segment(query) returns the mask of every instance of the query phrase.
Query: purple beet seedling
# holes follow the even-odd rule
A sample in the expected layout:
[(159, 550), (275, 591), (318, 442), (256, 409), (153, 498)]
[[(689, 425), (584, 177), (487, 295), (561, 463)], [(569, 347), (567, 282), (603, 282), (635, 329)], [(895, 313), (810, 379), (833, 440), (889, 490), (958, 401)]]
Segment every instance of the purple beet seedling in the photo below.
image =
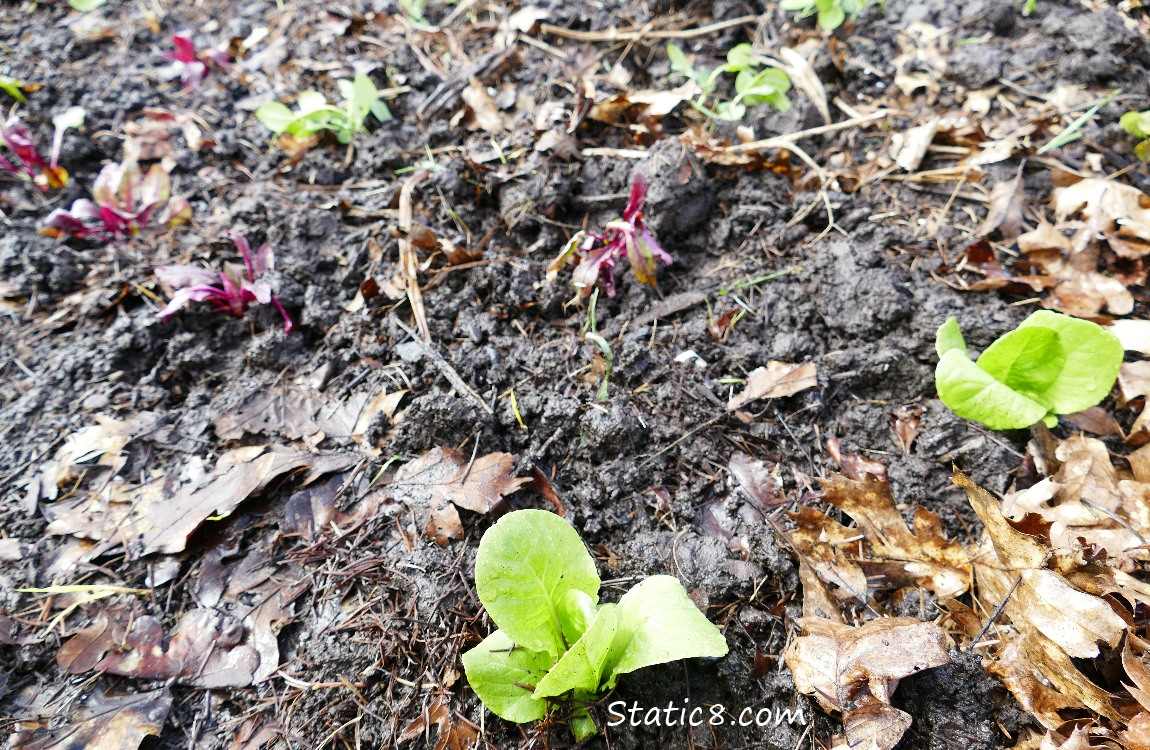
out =
[(10, 117), (6, 123), (0, 121), (0, 145), (6, 146), (15, 161), (11, 161), (0, 154), (0, 170), (30, 179), (43, 190), (60, 189), (68, 185), (69, 175), (58, 163), (64, 135), (68, 129), (82, 127), (86, 111), (79, 107), (71, 107), (53, 118), (55, 130), (51, 152), (48, 159), (44, 158), (36, 147), (29, 127), (17, 116)]
[(274, 270), (275, 260), (269, 244), (265, 243), (253, 254), (246, 237), (231, 231), (232, 239), (243, 258), (243, 264), (225, 263), (223, 272), (218, 273), (191, 264), (162, 266), (156, 268), (156, 276), (175, 291), (169, 304), (157, 314), (165, 321), (190, 301), (204, 301), (212, 303), (217, 311), (241, 317), (251, 303), (274, 306), (283, 317), (285, 334), (293, 329), (292, 319), (273, 292), (270, 282), (261, 278), (269, 271)]
[(46, 219), (39, 233), (49, 236), (95, 237), (108, 242), (122, 241), (135, 237), (146, 227), (154, 223), (168, 228), (191, 220), (192, 208), (185, 197), (170, 197), (170, 176), (160, 164), (153, 165), (146, 174), (142, 174), (135, 160), (130, 158), (121, 164), (110, 163), (103, 168), (92, 186), (92, 200), (82, 199), (76, 200), (70, 209), (55, 209)]
[(198, 88), (214, 67), (225, 71), (230, 63), (230, 57), (224, 49), (215, 48), (199, 51), (191, 37), (184, 32), (170, 37), (174, 47), (173, 51), (164, 53), (164, 57), (172, 62), (165, 68), (169, 78), (179, 77), (185, 90), (193, 90)]
[(635, 173), (629, 200), (621, 219), (609, 222), (602, 234), (580, 231), (573, 236), (559, 256), (548, 267), (548, 277), (553, 278), (561, 267), (574, 258), (580, 259), (571, 279), (578, 293), (577, 299), (585, 299), (590, 296), (597, 281), (601, 281), (608, 296), (613, 297), (615, 293), (614, 266), (617, 258), (626, 256), (636, 277), (640, 282), (655, 286), (658, 264), (672, 265), (672, 258), (657, 242), (647, 227), (643, 210), (649, 183), (644, 173)]

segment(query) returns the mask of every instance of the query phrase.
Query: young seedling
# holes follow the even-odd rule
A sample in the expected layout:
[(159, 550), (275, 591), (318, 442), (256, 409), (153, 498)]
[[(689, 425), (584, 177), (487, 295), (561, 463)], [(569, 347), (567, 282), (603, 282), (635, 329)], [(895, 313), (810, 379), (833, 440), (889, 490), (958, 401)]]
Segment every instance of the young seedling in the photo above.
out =
[(301, 139), (315, 135), (324, 130), (333, 132), (341, 143), (349, 143), (356, 134), (366, 132), (365, 122), (370, 113), (379, 121), (384, 122), (391, 119), (391, 114), (386, 104), (380, 97), (376, 87), (369, 77), (361, 75), (352, 80), (338, 79), (337, 84), (344, 101), (343, 107), (332, 106), (321, 93), (314, 91), (302, 92), (297, 99), (297, 111), (293, 111), (280, 102), (267, 102), (256, 110), (256, 118), (278, 136), (285, 134)]
[(190, 35), (183, 33), (172, 35), (173, 51), (163, 53), (164, 57), (171, 62), (165, 72), (166, 77), (171, 78), (180, 77), (184, 90), (193, 90), (199, 87), (214, 67), (225, 71), (230, 63), (230, 57), (224, 49), (214, 48), (198, 51)]
[(26, 98), (22, 90), (27, 86), (24, 82), (9, 76), (0, 74), (0, 89), (18, 102), (22, 103), (26, 102)]
[(44, 159), (36, 148), (29, 128), (20, 118), (13, 116), (5, 123), (0, 122), (0, 145), (6, 145), (15, 159), (15, 163), (0, 155), (0, 169), (30, 179), (43, 190), (62, 188), (68, 184), (69, 174), (58, 163), (64, 135), (69, 128), (79, 129), (84, 123), (85, 109), (78, 107), (71, 107), (53, 118), (55, 129), (52, 147), (48, 160)]
[(975, 362), (970, 359), (957, 320), (951, 317), (937, 330), (936, 349), (940, 359), (936, 369), (936, 385), (940, 400), (961, 417), (979, 422), (994, 430), (1027, 428), (1043, 420), (1050, 428), (1057, 424), (1057, 415), (1077, 413), (1099, 403), (1111, 390), (1123, 361), (1124, 349), (1118, 338), (1095, 323), (1048, 311), (1038, 311), (1031, 315), (1014, 330), (996, 340)]
[(53, 236), (94, 237), (109, 242), (123, 241), (135, 237), (152, 221), (168, 228), (191, 220), (192, 209), (186, 198), (170, 196), (170, 178), (167, 171), (159, 164), (154, 164), (144, 176), (135, 160), (129, 157), (122, 164), (108, 163), (99, 173), (92, 187), (92, 200), (84, 199), (75, 200), (70, 209), (56, 209), (49, 214), (40, 230), (41, 235)]
[(543, 718), (550, 706), (563, 702), (576, 705), (571, 729), (579, 740), (598, 731), (585, 705), (614, 687), (619, 676), (648, 666), (695, 657), (722, 657), (729, 651), (723, 635), (694, 605), (677, 579), (666, 575), (649, 577), (624, 594), (617, 604), (598, 604), (600, 581), (594, 562), (574, 528), (562, 518), (541, 510), (518, 510), (504, 516), (482, 537), (475, 563), (476, 592), (498, 629), (461, 657), (469, 684), (489, 710), (507, 720), (523, 724)]
[(1134, 148), (1134, 153), (1141, 161), (1150, 162), (1150, 110), (1140, 112), (1131, 111), (1124, 114), (1120, 119), (1120, 126), (1129, 134), (1140, 141)]
[[(779, 7), (784, 10), (795, 11), (799, 19), (805, 18), (817, 14), (818, 26), (826, 31), (833, 31), (841, 26), (848, 17), (855, 21), (871, 0), (781, 0)], [(882, 6), (882, 0), (878, 3)]]
[(626, 255), (638, 281), (654, 286), (658, 264), (672, 265), (672, 258), (656, 241), (648, 229), (642, 211), (649, 184), (645, 174), (636, 173), (633, 180), (630, 196), (622, 218), (608, 223), (603, 234), (580, 231), (573, 236), (556, 259), (549, 264), (547, 271), (549, 280), (556, 276), (560, 268), (575, 257), (579, 262), (573, 274), (573, 283), (577, 291), (576, 300), (589, 297), (597, 281), (601, 281), (609, 297), (615, 297), (614, 265), (617, 258)]
[[(748, 44), (735, 45), (728, 53), (726, 63), (709, 72), (706, 68), (694, 68), (687, 60), (681, 48), (670, 43), (666, 49), (673, 73), (694, 80), (701, 93), (692, 104), (694, 108), (715, 120), (728, 121), (740, 121), (746, 116), (747, 107), (766, 102), (779, 111), (788, 110), (791, 104), (786, 94), (790, 89), (792, 84), (786, 73), (779, 68), (767, 67), (760, 70), (755, 60), (752, 45)], [(706, 105), (707, 97), (714, 93), (720, 76), (734, 72), (736, 96), (731, 100), (717, 100), (712, 108)]]
[(229, 234), (243, 258), (243, 264), (225, 263), (223, 272), (217, 273), (191, 264), (156, 267), (156, 275), (160, 280), (175, 290), (170, 303), (157, 315), (165, 321), (190, 301), (207, 301), (212, 303), (217, 311), (229, 313), (240, 318), (251, 303), (272, 304), (283, 317), (285, 333), (290, 333), (293, 328), (292, 320), (272, 290), (271, 283), (260, 278), (267, 272), (274, 270), (274, 255), (269, 244), (265, 243), (253, 254), (245, 237), (234, 231)]

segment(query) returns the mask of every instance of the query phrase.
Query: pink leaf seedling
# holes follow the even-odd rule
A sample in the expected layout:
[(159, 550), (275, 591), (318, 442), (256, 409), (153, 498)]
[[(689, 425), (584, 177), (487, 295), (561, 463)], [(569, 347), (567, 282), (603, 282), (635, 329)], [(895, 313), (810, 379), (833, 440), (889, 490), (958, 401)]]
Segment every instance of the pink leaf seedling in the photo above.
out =
[(191, 264), (162, 266), (156, 268), (156, 276), (175, 291), (169, 304), (157, 314), (165, 321), (190, 301), (206, 301), (212, 303), (217, 311), (241, 317), (251, 303), (272, 304), (283, 316), (285, 333), (290, 333), (294, 325), (289, 315), (273, 292), (270, 282), (261, 278), (266, 272), (274, 270), (274, 255), (269, 244), (265, 243), (253, 254), (246, 238), (236, 232), (231, 232), (231, 237), (243, 258), (243, 264), (225, 263), (223, 271), (219, 273)]
[(602, 234), (581, 231), (575, 235), (562, 252), (548, 267), (549, 279), (571, 258), (578, 257), (579, 262), (573, 273), (573, 283), (577, 290), (579, 298), (588, 298), (597, 280), (601, 282), (608, 296), (613, 297), (615, 293), (614, 266), (617, 258), (626, 256), (638, 281), (655, 286), (658, 264), (672, 265), (672, 258), (658, 243), (650, 232), (644, 219), (643, 208), (648, 188), (648, 180), (644, 174), (636, 173), (632, 185), (629, 200), (621, 219), (609, 222)]
[(198, 51), (189, 33), (178, 33), (171, 37), (174, 49), (164, 53), (164, 57), (172, 63), (166, 68), (169, 78), (179, 77), (185, 90), (193, 90), (199, 87), (214, 67), (226, 71), (230, 63), (230, 57), (224, 49), (212, 48), (202, 51)]

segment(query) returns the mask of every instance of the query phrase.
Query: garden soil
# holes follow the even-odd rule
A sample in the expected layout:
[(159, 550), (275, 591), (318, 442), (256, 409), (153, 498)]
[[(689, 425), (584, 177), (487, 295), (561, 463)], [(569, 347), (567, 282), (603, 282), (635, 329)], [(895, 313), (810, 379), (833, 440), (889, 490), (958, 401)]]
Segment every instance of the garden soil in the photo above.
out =
[[(0, 575), (0, 727), (21, 734), (12, 747), (54, 747), (93, 696), (165, 690), (172, 700), (147, 748), (567, 747), (574, 743), (561, 711), (541, 726), (509, 724), (486, 712), (464, 679), (458, 656), (492, 629), (473, 591), (476, 542), (506, 506), (561, 509), (596, 555), (609, 601), (646, 575), (674, 574), (728, 638), (728, 657), (675, 663), (628, 674), (592, 713), (605, 725), (610, 704), (798, 710), (802, 720), (753, 727), (610, 726), (585, 746), (607, 748), (788, 748), (824, 746), (842, 727), (797, 692), (781, 657), (803, 608), (796, 564), (781, 533), (796, 502), (817, 503), (818, 477), (838, 471), (827, 444), (884, 464), (899, 508), (934, 510), (952, 539), (977, 539), (979, 522), (950, 478), (955, 465), (993, 492), (1008, 489), (1023, 462), (1028, 433), (992, 433), (944, 409), (933, 392), (934, 330), (955, 315), (977, 350), (1036, 309), (1028, 296), (957, 290), (948, 275), (986, 207), (904, 182), (878, 180), (820, 191), (797, 156), (761, 170), (719, 164), (677, 137), (691, 126), (688, 106), (660, 120), (582, 121), (558, 148), (540, 149), (537, 121), (550, 102), (578, 110), (586, 70), (637, 89), (670, 87), (663, 40), (580, 40), (529, 29), (499, 48), (509, 9), (501, 3), (428, 4), (422, 25), (394, 2), (111, 2), (91, 14), (75, 14), (63, 3), (7, 3), (0, 10), (0, 71), (40, 86), (21, 109), (43, 142), (51, 139), (51, 114), (76, 104), (88, 113), (83, 132), (67, 135), (62, 157), (73, 182), (51, 197), (11, 179), (0, 184), (0, 480), (0, 537), (8, 540)], [(1111, 173), (1132, 163), (1114, 122), (1126, 108), (1150, 108), (1150, 42), (1128, 29), (1116, 7), (1043, 0), (1028, 18), (1008, 1), (889, 0), (838, 31), (812, 62), (829, 95), (857, 108), (888, 102), (907, 28), (926, 23), (966, 42), (944, 50), (939, 94), (899, 109), (881, 127), (865, 124), (801, 141), (818, 164), (861, 165), (888, 151), (892, 132), (961, 110), (960, 94), (1004, 82), (1034, 92), (1074, 83), (1093, 92), (1123, 91), (1058, 158), (1073, 166), (1098, 153)], [(334, 402), (405, 391), (392, 414), (380, 413), (358, 438), (324, 436), (314, 449), (344, 459), (340, 469), (305, 487), (302, 475), (281, 476), (225, 517), (204, 522), (179, 554), (132, 554), (130, 543), (93, 556), (84, 536), (47, 533), (52, 504), (108, 486), (108, 471), (77, 475), (56, 500), (29, 498), (29, 484), (71, 435), (102, 417), (150, 420), (123, 449), (118, 477), (169, 488), (236, 446), (291, 442), (273, 426), (224, 439), (217, 418), (286, 384), (308, 385)], [(113, 609), (156, 618), (168, 634), (186, 611), (201, 605), (244, 623), (273, 588), (288, 600), (261, 631), (279, 660), (257, 684), (206, 689), (173, 676), (151, 679), (65, 670), (57, 657), (68, 637)], [(175, 192), (190, 196), (195, 223), (110, 246), (37, 235), (44, 214), (83, 195), (103, 162), (120, 158), (125, 135), (156, 109), (191, 114), (211, 144), (195, 151), (177, 131), (169, 143)], [(951, 664), (904, 680), (893, 699), (914, 721), (900, 748), (1006, 748), (1029, 720), (974, 653), (953, 650)], [(547, 285), (547, 266), (578, 227), (599, 227), (621, 213), (634, 172), (649, 175), (648, 222), (674, 261), (649, 288), (620, 265), (616, 296), (598, 295), (595, 324), (611, 345), (611, 362), (584, 335), (589, 305), (573, 303), (568, 270)], [(515, 476), (534, 478), (492, 515), (462, 511), (463, 537), (440, 544), (425, 537), (412, 507), (382, 493), (399, 462), (435, 448), (513, 455)], [(774, 46), (818, 33), (768, 2), (611, 2), (539, 2), (542, 22), (577, 31), (654, 27), (667, 18), (692, 18), (691, 29), (752, 15), (758, 18), (680, 41), (689, 52), (717, 58), (743, 40)], [(193, 304), (165, 323), (155, 315), (165, 296), (152, 271), (159, 264), (234, 258), (229, 229), (274, 248), (276, 293), (297, 323), (287, 334), (270, 306), (236, 319)], [(334, 95), (333, 78), (370, 71), (395, 115), (347, 147), (331, 139), (293, 157), (273, 147), (253, 108), (313, 87)], [(416, 222), (471, 254), (461, 263), (419, 248), (419, 274), (430, 344), (422, 344), (404, 289), (396, 227), (407, 182)], [(250, 51), (192, 91), (161, 75), (169, 35), (186, 29), (202, 44), (249, 40)], [(773, 360), (817, 366), (818, 388), (727, 410), (742, 377)], [(789, 112), (754, 107), (743, 124), (759, 138), (823, 125), (816, 107), (795, 91)], [(82, 602), (54, 626), (51, 599), (18, 590), (70, 583), (114, 585), (135, 591)], [(752, 504), (727, 466), (741, 452), (776, 471), (778, 504)], [(488, 133), (464, 97), (470, 84), (490, 91), (505, 128)], [(924, 592), (882, 602), (888, 614), (937, 617), (937, 601)], [(906, 452), (891, 428), (896, 410), (920, 410), (921, 432)], [(1025, 170), (1027, 202), (1045, 201), (1053, 184), (1050, 169)], [(1018, 159), (988, 166), (989, 183), (1015, 175)], [(714, 137), (738, 141), (735, 123), (714, 125)], [(1150, 178), (1140, 166), (1124, 177), (1145, 190)], [(608, 366), (607, 397), (595, 397)]]

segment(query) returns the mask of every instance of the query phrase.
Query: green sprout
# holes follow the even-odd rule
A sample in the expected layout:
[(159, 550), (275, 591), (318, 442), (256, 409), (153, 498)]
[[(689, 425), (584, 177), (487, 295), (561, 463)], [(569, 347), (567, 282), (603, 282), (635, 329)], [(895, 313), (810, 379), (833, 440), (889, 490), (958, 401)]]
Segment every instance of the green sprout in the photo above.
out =
[(1139, 112), (1130, 110), (1120, 118), (1120, 125), (1126, 132), (1135, 138), (1140, 139), (1139, 143), (1135, 145), (1134, 152), (1138, 159), (1144, 162), (1150, 162), (1150, 110)]
[[(856, 19), (865, 7), (869, 4), (870, 0), (781, 0), (779, 7), (784, 10), (795, 11), (798, 18), (805, 18), (817, 14), (817, 22), (819, 27), (826, 31), (833, 31), (841, 26), (848, 17), (852, 20)], [(882, 8), (883, 0), (878, 0), (878, 5)]]
[(619, 676), (648, 666), (697, 657), (722, 657), (729, 651), (724, 636), (691, 601), (681, 583), (673, 576), (657, 575), (645, 579), (624, 594), (617, 603), (599, 603), (600, 580), (595, 563), (575, 529), (563, 518), (542, 510), (516, 510), (502, 517), (481, 539), (475, 563), (475, 589), (497, 630), (461, 656), (468, 683), (489, 710), (506, 720), (523, 724), (543, 719), (552, 706), (575, 703), (571, 729), (579, 740), (598, 731), (586, 705), (614, 687)]
[(1097, 324), (1042, 309), (1031, 315), (1014, 330), (997, 339), (976, 361), (970, 359), (957, 319), (951, 317), (938, 330), (935, 342), (939, 360), (936, 370), (936, 386), (940, 399), (960, 417), (979, 422), (994, 430), (1027, 428), (1042, 420), (1050, 428), (1057, 424), (1057, 415), (1075, 413), (1096, 405), (1110, 393), (1123, 361), (1124, 349), (1117, 337)]
[(360, 75), (353, 80), (340, 79), (336, 82), (344, 102), (342, 107), (329, 104), (323, 94), (316, 91), (306, 91), (299, 94), (294, 112), (282, 103), (273, 101), (264, 104), (255, 111), (257, 119), (276, 134), (287, 134), (297, 138), (306, 138), (325, 130), (333, 132), (341, 143), (349, 143), (356, 134), (367, 132), (365, 123), (369, 114), (374, 115), (379, 122), (391, 120), (392, 116), (386, 104), (380, 97), (376, 86), (368, 76)]
[[(751, 44), (745, 43), (733, 47), (728, 53), (726, 63), (712, 70), (693, 67), (688, 61), (682, 49), (674, 44), (668, 44), (667, 51), (673, 74), (695, 81), (701, 91), (699, 97), (691, 103), (693, 107), (714, 120), (727, 121), (738, 121), (743, 119), (749, 106), (766, 103), (780, 111), (788, 110), (791, 104), (786, 94), (791, 88), (791, 81), (783, 70), (773, 67), (759, 68)], [(729, 101), (716, 99), (713, 108), (706, 105), (707, 98), (713, 94), (722, 74), (735, 73), (735, 97)]]

